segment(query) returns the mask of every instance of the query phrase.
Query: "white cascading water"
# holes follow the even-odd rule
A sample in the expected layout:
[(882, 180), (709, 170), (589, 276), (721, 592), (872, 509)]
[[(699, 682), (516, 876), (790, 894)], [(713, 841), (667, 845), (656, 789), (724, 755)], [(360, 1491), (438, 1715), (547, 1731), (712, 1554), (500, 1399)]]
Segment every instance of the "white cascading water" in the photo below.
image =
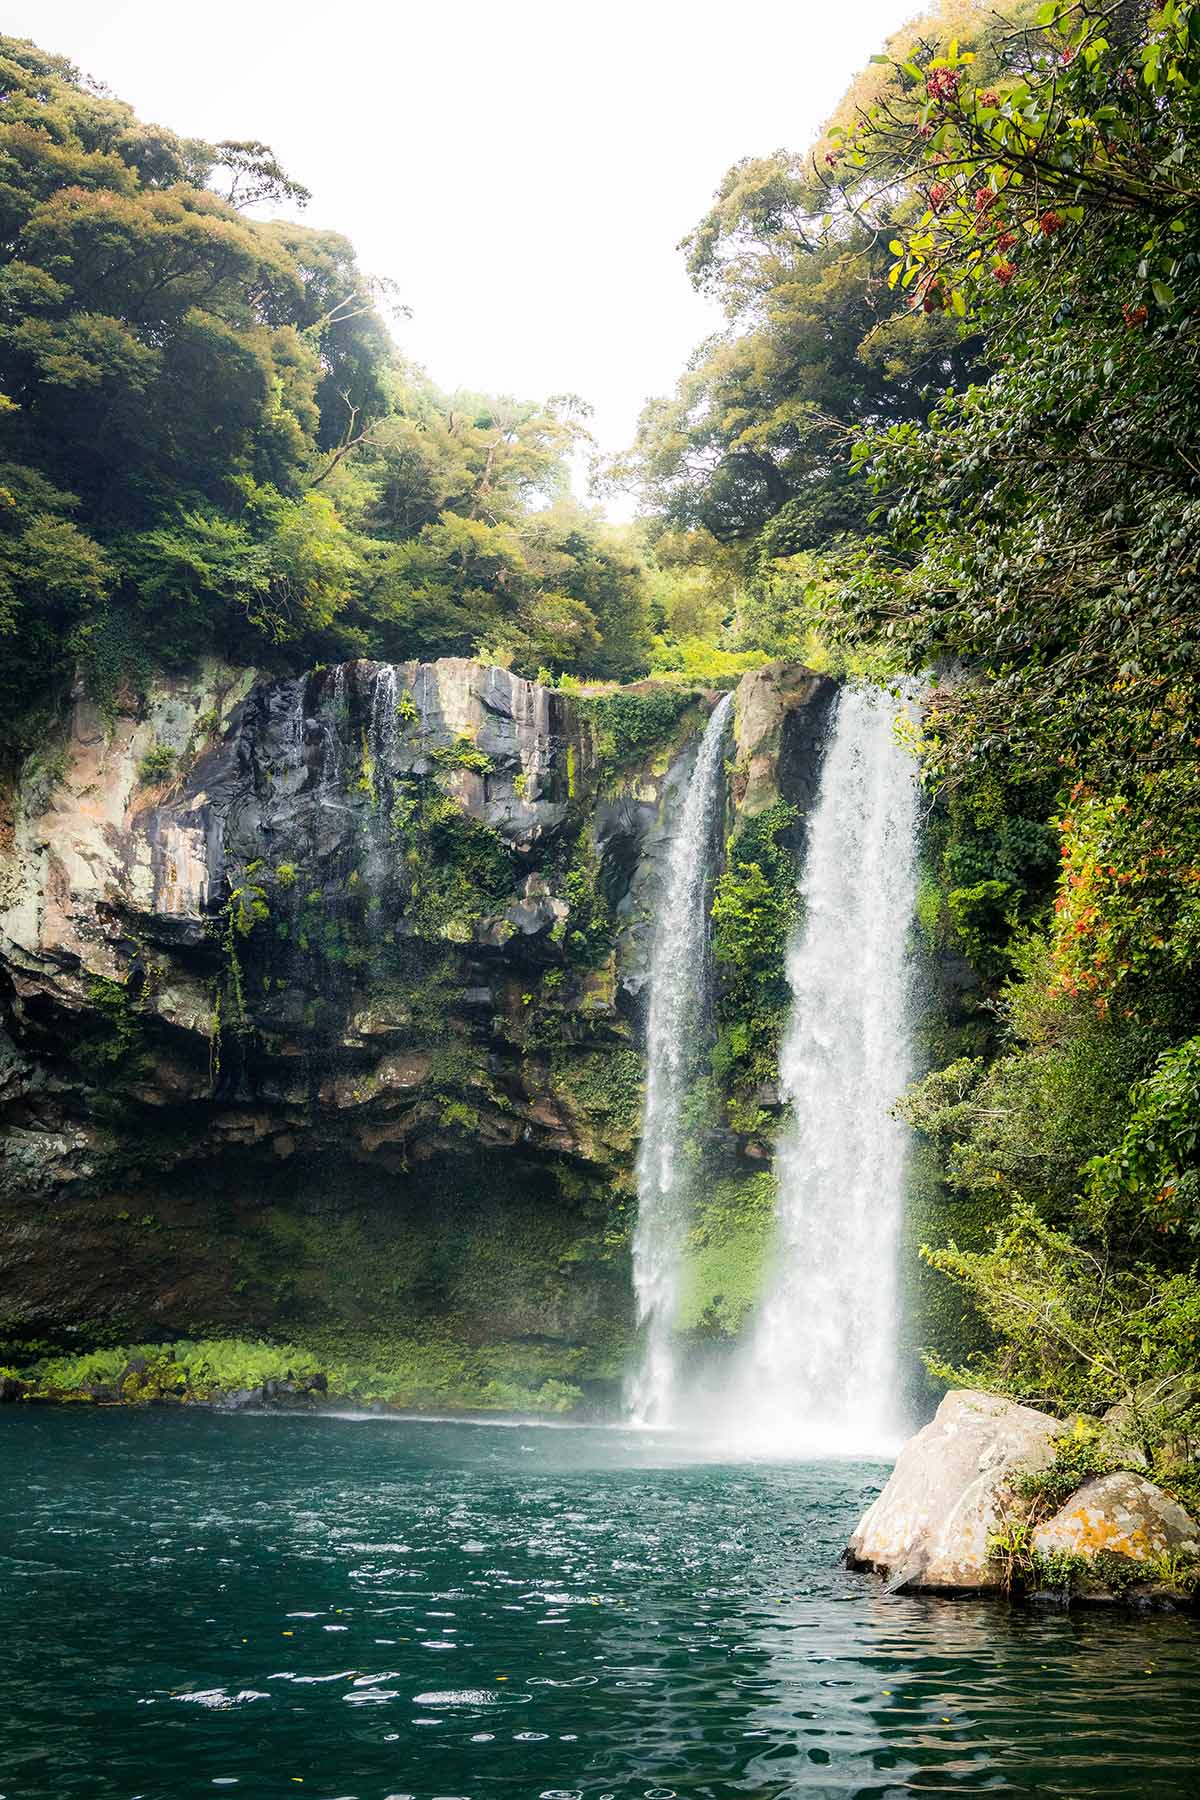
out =
[(808, 836), (801, 890), (804, 912), (787, 960), (792, 1004), (780, 1058), (781, 1092), (793, 1111), (777, 1155), (778, 1201), (775, 1253), (750, 1339), (724, 1397), (724, 1438), (767, 1453), (869, 1452), (890, 1447), (901, 1428), (896, 1352), (898, 1237), (902, 1215), (906, 1136), (891, 1110), (910, 1079), (906, 947), (916, 892), (916, 765), (896, 736), (895, 721), (904, 705), (880, 690), (849, 685), (839, 696)]
[(687, 1169), (681, 1143), (683, 1104), (704, 1043), (710, 1004), (709, 908), (718, 855), (725, 790), (724, 750), (733, 696), (728, 694), (714, 709), (703, 735), (669, 855), (651, 957), (647, 1035), (647, 1076), (638, 1164), (638, 1211), (633, 1243), (633, 1270), (638, 1319), (644, 1333), (642, 1359), (627, 1396), (631, 1420), (638, 1425), (663, 1425), (671, 1422), (677, 1375), (672, 1335), (688, 1221)]

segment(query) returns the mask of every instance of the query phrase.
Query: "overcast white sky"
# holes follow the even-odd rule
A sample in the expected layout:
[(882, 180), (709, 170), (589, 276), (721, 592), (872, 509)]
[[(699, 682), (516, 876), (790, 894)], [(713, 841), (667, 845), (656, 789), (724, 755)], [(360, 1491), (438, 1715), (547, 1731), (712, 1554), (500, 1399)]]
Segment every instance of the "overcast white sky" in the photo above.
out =
[(714, 315), (691, 291), (676, 244), (701, 216), (726, 167), (741, 157), (808, 142), (858, 68), (917, 7), (914, 0), (536, 0), (208, 0), (200, 8), (170, 0), (7, 0), (3, 29), (66, 55), (149, 118), (190, 136), (263, 138), (313, 194), (306, 221), (346, 232), (367, 269), (394, 278), (414, 316), (396, 328), (401, 345), (445, 388), (469, 387), (531, 398), (576, 391), (595, 407), (594, 430), (606, 451), (626, 446), (645, 398), (670, 389), (695, 344), (714, 326)]

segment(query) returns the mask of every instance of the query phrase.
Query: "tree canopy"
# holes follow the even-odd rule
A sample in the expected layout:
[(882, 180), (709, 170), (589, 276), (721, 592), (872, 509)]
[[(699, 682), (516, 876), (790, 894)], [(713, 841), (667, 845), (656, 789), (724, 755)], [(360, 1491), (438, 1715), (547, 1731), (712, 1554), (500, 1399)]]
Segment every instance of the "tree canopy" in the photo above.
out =
[(307, 195), (260, 142), (197, 143), (141, 122), (129, 107), (83, 82), (66, 61), (8, 37), (0, 45), (0, 624), (4, 647), (0, 704), (8, 743), (27, 742), (38, 702), (81, 658), (100, 697), (131, 697), (148, 672), (215, 650), (249, 661), (429, 656), (486, 649), (531, 674), (539, 667), (624, 677), (645, 671), (648, 655), (646, 572), (628, 540), (569, 499), (565, 459), (585, 433), (586, 408), (571, 396), (534, 404), (481, 395), (445, 395), (398, 355), (384, 319), (389, 295), (360, 271), (350, 244), (335, 232), (250, 215), (255, 206), (304, 203)]

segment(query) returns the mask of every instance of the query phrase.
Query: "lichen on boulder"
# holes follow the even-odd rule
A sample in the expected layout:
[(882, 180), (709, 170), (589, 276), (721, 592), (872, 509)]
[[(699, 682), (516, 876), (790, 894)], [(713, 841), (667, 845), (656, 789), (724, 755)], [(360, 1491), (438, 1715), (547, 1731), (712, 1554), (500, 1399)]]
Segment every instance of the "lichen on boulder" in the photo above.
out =
[(1123, 1557), (1137, 1563), (1151, 1564), (1167, 1557), (1196, 1558), (1200, 1553), (1200, 1529), (1179, 1503), (1152, 1482), (1130, 1471), (1122, 1470), (1098, 1476), (1083, 1484), (1053, 1516), (1035, 1529), (1031, 1540), (1035, 1555), (1045, 1558), (1064, 1555), (1093, 1560), (1102, 1555)]
[(1136, 1471), (1104, 1468), (1104, 1437), (1077, 1420), (1074, 1427), (994, 1394), (958, 1389), (945, 1396), (934, 1419), (908, 1443), (882, 1493), (863, 1517), (846, 1551), (850, 1566), (881, 1571), (895, 1589), (1027, 1595), (1064, 1604), (1071, 1600), (1187, 1603), (1200, 1577), (1200, 1529), (1177, 1500)]

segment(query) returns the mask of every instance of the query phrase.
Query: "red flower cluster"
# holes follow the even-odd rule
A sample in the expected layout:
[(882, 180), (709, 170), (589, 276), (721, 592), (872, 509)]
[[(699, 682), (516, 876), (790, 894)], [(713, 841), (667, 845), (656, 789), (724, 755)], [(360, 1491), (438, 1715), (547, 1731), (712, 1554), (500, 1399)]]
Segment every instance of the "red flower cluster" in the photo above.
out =
[(1007, 228), (998, 235), (996, 242), (996, 250), (1001, 253), (1006, 253), (1015, 246), (1018, 240), (1017, 233)]
[(995, 107), (999, 105), (999, 95), (993, 90), (988, 89), (978, 92), (976, 97), (979, 105), (986, 107)]
[(1125, 324), (1130, 329), (1138, 328), (1145, 323), (1148, 317), (1148, 307), (1142, 303), (1134, 306), (1126, 305), (1122, 308), (1122, 313)]
[(956, 96), (961, 78), (960, 71), (953, 69), (938, 69), (930, 72), (927, 78), (927, 89), (931, 97), (942, 102), (947, 102)]
[(1066, 220), (1055, 210), (1048, 210), (1039, 218), (1039, 228), (1044, 235), (1049, 236), (1061, 229)]
[(951, 190), (947, 183), (939, 181), (931, 185), (928, 192), (929, 205), (935, 210), (939, 209), (950, 194)]
[(974, 197), (974, 205), (977, 212), (985, 211), (992, 204), (996, 197), (995, 191), (990, 187), (985, 186), (976, 190)]
[(1003, 286), (1007, 286), (1016, 274), (1016, 266), (1011, 261), (1005, 260), (995, 265), (992, 270), (995, 279)]

